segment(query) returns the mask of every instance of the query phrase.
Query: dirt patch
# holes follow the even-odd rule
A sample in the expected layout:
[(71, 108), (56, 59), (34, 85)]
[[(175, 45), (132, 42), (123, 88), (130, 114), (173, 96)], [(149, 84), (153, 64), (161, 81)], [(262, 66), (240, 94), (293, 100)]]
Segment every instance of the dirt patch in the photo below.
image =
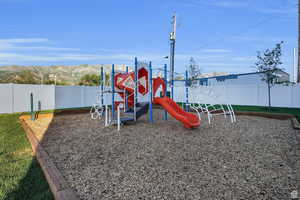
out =
[(42, 140), (44, 135), (48, 129), (49, 126), (53, 119), (54, 116), (51, 112), (50, 114), (40, 114), (38, 118), (36, 120), (32, 121), (30, 118), (30, 116), (23, 116), (21, 117), (25, 122), (31, 129), (34, 133), (37, 139), (40, 141)]
[(237, 123), (231, 124), (229, 119), (225, 120), (223, 116), (216, 116), (210, 126), (204, 118), (199, 129), (187, 130), (173, 118), (164, 122), (162, 110), (155, 110), (155, 120), (154, 124), (148, 123), (146, 115), (134, 125), (123, 126), (119, 133), (115, 126), (105, 128), (103, 121), (91, 120), (88, 114), (60, 115), (54, 117), (41, 142), (43, 147), (48, 153), (68, 183), (81, 199), (236, 199), (290, 199), (290, 192), (300, 187), (299, 171), (300, 167), (300, 153), (296, 138), (297, 131), (292, 128), (289, 120), (280, 120), (246, 116), (238, 116)]

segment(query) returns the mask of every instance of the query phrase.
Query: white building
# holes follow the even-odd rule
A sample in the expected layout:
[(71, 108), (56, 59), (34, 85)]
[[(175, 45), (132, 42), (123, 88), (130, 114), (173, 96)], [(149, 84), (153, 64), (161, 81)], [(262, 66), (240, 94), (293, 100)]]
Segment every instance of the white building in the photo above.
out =
[[(251, 73), (235, 74), (231, 74), (219, 76), (214, 76), (202, 78), (200, 78), (196, 80), (199, 85), (218, 85), (220, 84), (225, 85), (223, 84), (230, 85), (235, 85), (256, 84), (262, 84), (266, 81), (262, 80), (264, 72), (253, 72)], [(277, 83), (288, 82), (290, 81), (290, 75), (286, 72), (280, 70), (276, 72), (276, 76), (277, 74), (278, 78), (276, 81)], [(183, 80), (178, 80), (174, 81), (174, 86), (183, 86), (185, 85), (185, 81)]]

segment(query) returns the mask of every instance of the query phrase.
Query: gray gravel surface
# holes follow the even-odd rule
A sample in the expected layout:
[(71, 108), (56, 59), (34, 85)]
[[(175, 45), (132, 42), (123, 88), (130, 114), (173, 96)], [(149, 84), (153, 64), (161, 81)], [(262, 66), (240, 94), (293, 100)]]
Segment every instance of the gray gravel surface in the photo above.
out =
[(162, 110), (155, 110), (155, 120), (154, 124), (148, 123), (146, 115), (135, 124), (121, 127), (121, 131), (117, 133), (116, 126), (104, 127), (103, 121), (91, 120), (88, 114), (67, 115), (55, 117), (43, 139), (42, 144), (45, 148), (71, 187), (81, 199), (221, 199), (290, 199), (290, 192), (300, 187), (300, 147), (295, 138), (300, 132), (292, 129), (290, 121), (286, 120), (277, 120), (246, 116), (238, 116), (237, 123), (232, 124), (222, 116), (215, 117), (210, 126), (205, 118), (198, 129), (187, 130), (173, 118), (165, 122), (162, 118)]

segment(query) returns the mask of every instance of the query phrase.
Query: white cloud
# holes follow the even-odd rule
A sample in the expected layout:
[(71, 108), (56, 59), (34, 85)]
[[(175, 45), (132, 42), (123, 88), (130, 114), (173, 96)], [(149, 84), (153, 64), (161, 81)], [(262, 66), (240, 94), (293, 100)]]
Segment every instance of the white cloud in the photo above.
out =
[(123, 53), (118, 53), (110, 51), (104, 52), (102, 48), (102, 54), (73, 53), (75, 51), (79, 51), (79, 48), (66, 48), (62, 47), (42, 46), (34, 46), (33, 43), (46, 43), (50, 40), (43, 38), (14, 38), (12, 39), (0, 39), (0, 63), (21, 64), (31, 62), (54, 62), (77, 61), (82, 61), (86, 62), (93, 61), (109, 62), (114, 61), (124, 62), (133, 60), (135, 56), (142, 60), (162, 60), (164, 55), (156, 54), (136, 54), (138, 55)]
[(270, 43), (270, 42), (274, 43), (278, 43), (282, 41), (284, 41), (286, 43), (290, 43), (294, 41), (295, 41), (296, 38), (290, 37), (283, 37), (265, 36), (232, 36), (225, 39), (228, 40), (238, 42), (244, 41), (249, 42), (266, 43)]
[(202, 51), (202, 52), (207, 53), (229, 53), (232, 51), (225, 49), (205, 49), (203, 50)]
[(228, 8), (236, 8), (245, 7), (249, 4), (248, 3), (244, 1), (246, 0), (242, 1), (224, 0), (204, 0), (206, 1), (200, 0), (187, 0), (189, 1), (184, 1), (182, 2), (184, 6), (191, 7), (209, 6), (217, 7)]
[(232, 8), (230, 9), (239, 8), (243, 8), (262, 13), (267, 14), (276, 14), (281, 16), (282, 17), (292, 16), (296, 15), (297, 11), (297, 6), (295, 0), (280, 0), (282, 1), (267, 0), (261, 1), (257, 0), (258, 2), (256, 3), (252, 1), (254, 0), (188, 0), (184, 1), (180, 1), (180, 5), (188, 7), (198, 8), (201, 7), (207, 7), (207, 6), (219, 8)]
[[(76, 63), (74, 64), (83, 63), (101, 63), (129, 64), (129, 65), (133, 63), (134, 57), (138, 57), (139, 60), (149, 61), (153, 61), (153, 66), (157, 67), (169, 62), (169, 60), (163, 58), (166, 53), (155, 53), (151, 54), (147, 53), (138, 53), (130, 52), (120, 53), (120, 50), (116, 51), (111, 50), (107, 51), (101, 50), (103, 53), (83, 53), (75, 48), (52, 47), (44, 46), (35, 46), (31, 43), (43, 43), (50, 40), (47, 39), (30, 38), (32, 39), (0, 39), (0, 65), (11, 64), (19, 64), (23, 65), (32, 64)], [(188, 63), (190, 58), (194, 57), (201, 67), (204, 67), (205, 71), (214, 71), (237, 72), (241, 70), (244, 72), (248, 72), (254, 59), (253, 57), (232, 55), (231, 51), (227, 49), (217, 48), (213, 49), (205, 49), (192, 52), (180, 52), (175, 55), (175, 66), (178, 71), (182, 71)], [(239, 38), (245, 40), (255, 40), (255, 38)]]
[(233, 1), (218, 0), (214, 1), (210, 1), (210, 2), (208, 1), (207, 3), (213, 6), (221, 7), (232, 8), (240, 7), (244, 7), (248, 5), (246, 2), (242, 1)]
[(256, 58), (255, 56), (240, 56), (236, 57), (233, 57), (232, 60), (234, 61), (249, 62), (254, 62)]
[(78, 51), (81, 49), (77, 48), (69, 48), (57, 47), (39, 46), (17, 46), (9, 44), (1, 44), (0, 42), (0, 49), (1, 51), (10, 50), (27, 51)]
[(81, 49), (75, 48), (67, 48), (59, 47), (41, 46), (24, 46), (24, 44), (28, 45), (29, 44), (31, 45), (37, 43), (44, 43), (49, 42), (49, 40), (45, 38), (15, 38), (11, 39), (0, 39), (0, 51), (10, 51), (14, 50), (19, 51), (78, 51)]
[(258, 11), (263, 13), (270, 14), (296, 14), (297, 12), (297, 8), (265, 8), (261, 9), (258, 9)]
[(18, 62), (18, 63), (23, 62), (50, 62), (71, 61), (124, 61), (132, 61), (136, 55), (140, 60), (159, 60), (163, 58), (163, 56), (159, 54), (157, 55), (144, 55), (122, 54), (112, 54), (108, 55), (88, 54), (68, 54), (68, 53), (49, 55), (31, 55), (19, 53), (0, 53), (0, 62), (7, 62), (5, 63), (11, 62), (11, 64)]
[(49, 40), (45, 38), (15, 38), (11, 39), (0, 39), (0, 43), (11, 43), (9, 44), (14, 43), (37, 43), (48, 42)]

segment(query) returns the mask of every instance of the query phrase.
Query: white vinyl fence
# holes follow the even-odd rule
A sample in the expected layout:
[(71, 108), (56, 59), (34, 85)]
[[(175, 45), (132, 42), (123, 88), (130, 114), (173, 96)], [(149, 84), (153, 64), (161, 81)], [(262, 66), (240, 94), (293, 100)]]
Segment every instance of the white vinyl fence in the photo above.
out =
[[(39, 102), (42, 110), (49, 110), (54, 109), (86, 107), (90, 106), (97, 102), (97, 97), (99, 100), (100, 88), (98, 87), (84, 86), (65, 86), (43, 85), (10, 84), (9, 84), (0, 84), (0, 113), (9, 113), (30, 111), (30, 93), (33, 93), (34, 105), (35, 111), (38, 107)], [(221, 102), (237, 105), (254, 105), (265, 106), (268, 104), (267, 89), (265, 85), (227, 85), (225, 86), (210, 86), (212, 87), (203, 86), (190, 90), (190, 101), (196, 99), (197, 102), (206, 103), (210, 103), (211, 99), (203, 92), (209, 90), (217, 95)], [(292, 86), (275, 86), (271, 89), (272, 99), (272, 106), (281, 107), (291, 107), (300, 108), (300, 84)], [(174, 97), (176, 102), (185, 102), (185, 87), (174, 87)], [(104, 95), (104, 104), (111, 104), (111, 94), (108, 93)], [(147, 101), (148, 96), (140, 97), (140, 101)], [(115, 100), (121, 100), (116, 94)]]
[[(81, 86), (65, 86), (43, 85), (12, 84), (0, 84), (0, 113), (6, 113), (23, 112), (30, 111), (30, 93), (33, 93), (33, 97), (34, 109), (36, 110), (38, 109), (38, 105), (40, 102), (41, 110), (50, 110), (55, 109), (70, 108), (87, 107), (95, 104), (100, 95), (99, 91), (99, 87)], [(111, 104), (111, 94), (104, 94), (104, 104)]]
[[(266, 106), (268, 105), (268, 91), (266, 85), (258, 85), (252, 84), (250, 85), (234, 85), (212, 86), (201, 86), (193, 89), (189, 89), (189, 102), (196, 103), (211, 103), (212, 99), (206, 94), (210, 92), (217, 96), (217, 101), (224, 104), (241, 105)], [(300, 108), (300, 84), (290, 86), (276, 85), (271, 88), (271, 105), (275, 107), (289, 107)], [(185, 102), (186, 100), (184, 87), (174, 87), (174, 97), (177, 102)]]

